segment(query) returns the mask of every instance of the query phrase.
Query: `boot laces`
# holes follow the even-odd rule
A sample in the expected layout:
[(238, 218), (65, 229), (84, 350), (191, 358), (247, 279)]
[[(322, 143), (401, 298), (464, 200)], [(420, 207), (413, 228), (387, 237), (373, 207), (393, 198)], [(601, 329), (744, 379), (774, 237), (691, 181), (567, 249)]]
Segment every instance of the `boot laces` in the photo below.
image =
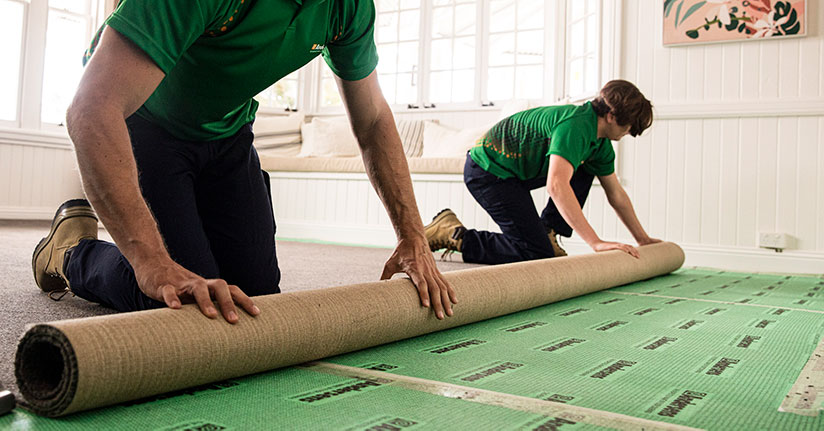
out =
[(442, 254), (440, 258), (441, 261), (444, 261), (451, 260), (446, 258), (449, 257), (456, 252), (455, 251), (454, 249), (447, 248)]
[(49, 298), (55, 301), (59, 301), (63, 299), (66, 295), (71, 294), (72, 296), (76, 296), (75, 295), (67, 286), (65, 289), (59, 290), (49, 292), (48, 295)]

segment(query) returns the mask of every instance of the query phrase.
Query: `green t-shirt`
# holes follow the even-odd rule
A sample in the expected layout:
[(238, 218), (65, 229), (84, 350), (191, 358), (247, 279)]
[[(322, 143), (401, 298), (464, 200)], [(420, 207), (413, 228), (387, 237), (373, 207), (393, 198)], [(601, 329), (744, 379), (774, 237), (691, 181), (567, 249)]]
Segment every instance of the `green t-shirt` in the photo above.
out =
[(517, 113), (500, 121), (487, 132), (469, 152), (473, 161), (486, 171), (503, 179), (512, 178), (527, 180), (547, 176), (550, 155), (556, 154), (570, 162), (576, 171), (581, 165), (586, 172), (598, 176), (611, 175), (614, 171), (615, 154), (610, 140), (606, 138), (597, 139), (597, 115), (588, 102), (581, 106), (571, 105), (539, 107)]
[(149, 56), (166, 75), (156, 90), (137, 112), (141, 116), (161, 126), (178, 138), (192, 140), (213, 140), (231, 136), (244, 124), (253, 121), (258, 104), (252, 97), (322, 53), (333, 72), (343, 79), (351, 81), (363, 79), (375, 69), (378, 60), (374, 39), (375, 6), (372, 0), (124, 0), (105, 23), (132, 41)]

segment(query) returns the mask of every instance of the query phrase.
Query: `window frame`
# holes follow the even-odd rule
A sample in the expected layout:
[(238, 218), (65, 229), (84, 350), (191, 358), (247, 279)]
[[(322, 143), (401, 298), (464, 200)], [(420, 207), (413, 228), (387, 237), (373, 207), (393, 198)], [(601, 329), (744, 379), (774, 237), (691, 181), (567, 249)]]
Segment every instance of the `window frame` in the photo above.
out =
[[(48, 27), (48, 20), (50, 8), (48, 0), (9, 0), (24, 5), (23, 30), (21, 52), (20, 73), (18, 81), (17, 112), (15, 121), (0, 120), (0, 127), (7, 129), (37, 130), (50, 133), (56, 132), (66, 134), (64, 125), (43, 122), (41, 116), (46, 56), (46, 42)], [(91, 40), (96, 30), (102, 22), (103, 18), (113, 11), (116, 0), (90, 0), (86, 39)], [(78, 52), (78, 62), (82, 60), (82, 52)]]
[[(101, 21), (100, 17), (102, 12), (100, 6), (103, 1), (88, 0), (88, 15), (50, 7), (47, 0), (40, 0), (46, 2), (46, 10), (42, 52), (43, 52), (43, 61), (42, 74), (40, 78), (40, 90), (37, 116), (40, 122), (40, 129), (48, 131), (57, 131), (64, 130), (65, 126), (64, 122), (54, 123), (47, 122), (42, 119), (42, 106), (43, 90), (45, 83), (46, 50), (48, 29), (49, 14), (51, 10), (59, 10), (66, 14), (76, 17), (82, 17), (87, 19), (86, 30), (86, 40), (90, 42), (99, 27), (98, 25)], [(78, 52), (77, 61), (80, 62), (82, 57), (82, 52)], [(30, 0), (33, 2), (39, 0)]]
[[(410, 108), (405, 104), (391, 104), (392, 112), (401, 113), (485, 111), (500, 109), (500, 105), (519, 99), (489, 100), (487, 92), (487, 75), (489, 57), (486, 51), (489, 41), (490, 20), (486, 18), (490, 7), (490, 0), (479, 0), (476, 19), (476, 37), (475, 100), (465, 103), (436, 104), (433, 108), (427, 97), (429, 90), (431, 27), (432, 0), (421, 0), (421, 18), (419, 22), (420, 42), (418, 53), (418, 100), (415, 107)], [(568, 68), (566, 57), (568, 36), (567, 7), (570, 2), (579, 0), (546, 0), (544, 27), (553, 29), (544, 31), (544, 90), (542, 95), (528, 101), (539, 104), (578, 103), (591, 99), (598, 93), (587, 94), (572, 100), (567, 92)], [(596, 59), (598, 63), (596, 80), (599, 86), (609, 79), (621, 77), (620, 61), (622, 0), (611, 1), (597, 0), (599, 5), (598, 20)], [(309, 115), (327, 116), (345, 114), (343, 106), (323, 107), (321, 103), (321, 82), (324, 65), (322, 57), (319, 56), (301, 69), (298, 107)], [(276, 114), (283, 112), (276, 109), (265, 109), (261, 113)], [(556, 58), (564, 58), (563, 62), (552, 62)]]
[[(567, 90), (569, 68), (566, 56), (567, 51), (568, 27), (567, 9), (570, 2), (575, 0), (546, 0), (544, 24), (544, 90), (541, 96), (529, 100), (536, 103), (546, 104), (582, 102), (595, 96), (597, 92), (580, 96), (572, 100)], [(598, 30), (594, 36), (597, 44), (595, 58), (597, 64), (596, 81), (599, 87), (607, 80), (620, 77), (621, 16), (622, 8), (622, 0), (609, 1), (597, 0), (599, 9), (597, 14)], [(452, 104), (441, 104), (433, 108), (425, 108), (438, 112), (497, 109), (492, 103), (505, 103), (519, 99), (497, 100), (489, 100), (487, 92), (488, 80), (485, 73), (488, 69), (489, 58), (486, 49), (489, 43), (490, 21), (487, 17), (490, 6), (490, 0), (480, 0), (476, 20), (476, 75), (475, 100), (468, 103)], [(414, 113), (431, 104), (427, 99), (429, 88), (429, 63), (431, 36), (431, 12), (433, 5), (433, 0), (421, 0), (421, 44), (419, 52), (421, 59), (419, 94), (419, 107), (414, 109), (399, 105), (392, 105), (394, 112)], [(552, 62), (556, 58), (564, 58), (563, 62)], [(545, 29), (553, 27), (554, 31)]]
[(29, 33), (31, 11), (32, 7), (30, 0), (7, 0), (13, 3), (17, 3), (23, 5), (23, 18), (20, 45), (20, 52), (18, 72), (17, 95), (15, 103), (15, 120), (6, 120), (0, 119), (0, 127), (9, 128), (20, 128), (22, 124), (23, 110), (23, 104), (25, 88), (24, 82), (27, 80), (27, 62), (30, 56), (27, 55), (27, 49)]
[[(572, 103), (579, 103), (594, 98), (598, 93), (603, 76), (601, 68), (602, 60), (601, 52), (602, 46), (603, 0), (594, 0), (597, 5), (596, 20), (597, 30), (595, 35), (593, 35), (597, 44), (594, 54), (594, 58), (596, 62), (596, 79), (598, 89), (591, 91), (584, 91), (578, 94), (572, 94), (570, 87), (572, 71), (571, 69), (573, 61), (579, 59), (584, 61), (584, 65), (586, 64), (587, 52), (585, 47), (583, 56), (579, 56), (576, 52), (576, 57), (572, 58), (570, 37), (573, 25), (580, 22), (584, 25), (585, 38), (591, 36), (586, 32), (589, 24), (588, 19), (592, 12), (588, 11), (577, 21), (573, 21), (569, 5), (573, 0), (565, 1), (564, 26), (558, 26), (559, 30), (563, 31), (563, 36), (565, 40), (564, 71), (563, 70), (564, 82), (563, 87), (564, 99)], [(584, 7), (588, 9), (588, 2), (583, 2)], [(583, 79), (586, 86), (586, 75)], [(586, 73), (586, 67), (582, 70)], [(586, 47), (586, 38), (584, 42)], [(576, 0), (580, 2), (583, 0)]]
[[(519, 69), (540, 64), (543, 69), (542, 93), (541, 97), (525, 99), (531, 102), (539, 103), (553, 99), (554, 91), (554, 66), (550, 64), (547, 59), (554, 58), (555, 49), (554, 42), (556, 33), (546, 28), (550, 26), (555, 27), (554, 12), (556, 0), (544, 0), (545, 5), (543, 21), (544, 25), (540, 28), (543, 32), (543, 51), (541, 63), (531, 64), (517, 63), (517, 52), (512, 55), (515, 60), (512, 65), (513, 77), (512, 99), (492, 99), (488, 94), (489, 81), (487, 72), (489, 71), (489, 56), (486, 50), (490, 43), (490, 39), (493, 34), (491, 30), (490, 19), (484, 19), (483, 41), (479, 51), (482, 56), (481, 85), (481, 106), (492, 103), (500, 103), (505, 104), (511, 101), (523, 99), (517, 97), (517, 78)], [(512, 33), (516, 49), (519, 49), (518, 38), (520, 33), (538, 30), (539, 28), (521, 28), (517, 22), (512, 31), (500, 32), (495, 34)], [(483, 18), (492, 12), (490, 10), (491, 4), (490, 0), (483, 0), (484, 7)], [(516, 0), (515, 9), (517, 19), (517, 12), (520, 6)], [(497, 68), (502, 66), (492, 66)]]
[[(418, 10), (418, 25), (417, 29), (418, 39), (414, 40), (417, 44), (417, 59), (416, 64), (412, 71), (400, 71), (396, 68), (394, 73), (396, 82), (395, 91), (397, 96), (397, 84), (399, 75), (411, 73), (415, 82), (415, 99), (412, 103), (420, 103), (422, 95), (421, 82), (422, 66), (424, 59), (422, 47), (424, 43), (423, 34), (422, 32), (429, 27), (429, 23), (424, 21), (423, 16), (425, 13), (425, 7), (412, 8), (404, 8), (401, 1), (397, 10), (385, 11), (381, 11), (378, 1), (376, 0), (376, 27), (375, 36), (379, 34), (377, 21), (382, 14), (397, 14), (399, 23), (403, 13), (413, 10)], [(386, 44), (393, 44), (400, 49), (400, 44), (412, 42), (412, 40), (402, 40), (400, 36), (400, 24), (397, 29), (398, 37), (395, 41), (387, 42), (383, 42)], [(398, 102), (387, 100), (393, 109), (411, 104), (409, 102)], [(376, 39), (376, 45), (380, 51), (380, 45)], [(420, 1), (425, 5), (425, 0)], [(381, 73), (378, 73), (380, 79)]]
[[(287, 107), (274, 107), (259, 105), (257, 112), (266, 115), (288, 114), (288, 113), (301, 111), (305, 104), (306, 80), (306, 67), (297, 70), (297, 92), (295, 106), (292, 110)], [(265, 91), (275, 85), (278, 81), (263, 91)], [(281, 79), (287, 79), (285, 77)]]

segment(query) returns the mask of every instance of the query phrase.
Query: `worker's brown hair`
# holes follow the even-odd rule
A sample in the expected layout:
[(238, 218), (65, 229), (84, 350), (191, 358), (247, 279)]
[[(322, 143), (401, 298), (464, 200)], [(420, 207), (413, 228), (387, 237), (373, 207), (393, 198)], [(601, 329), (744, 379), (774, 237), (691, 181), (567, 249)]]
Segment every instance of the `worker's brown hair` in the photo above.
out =
[(623, 80), (613, 80), (606, 83), (600, 92), (599, 96), (592, 100), (592, 106), (598, 116), (604, 117), (611, 112), (616, 119), (618, 124), (623, 126), (631, 125), (629, 132), (633, 137), (640, 135), (643, 131), (651, 126), (653, 119), (652, 105), (633, 83)]

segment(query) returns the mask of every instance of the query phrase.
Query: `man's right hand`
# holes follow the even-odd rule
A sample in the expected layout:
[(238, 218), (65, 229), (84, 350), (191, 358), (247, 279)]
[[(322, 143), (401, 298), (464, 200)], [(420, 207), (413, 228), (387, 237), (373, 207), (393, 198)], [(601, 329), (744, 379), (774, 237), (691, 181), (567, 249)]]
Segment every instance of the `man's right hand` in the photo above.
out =
[(599, 241), (591, 245), (592, 249), (597, 252), (600, 252), (612, 250), (620, 250), (625, 252), (636, 258), (640, 258), (640, 254), (636, 248), (628, 244), (616, 242)]
[(236, 323), (238, 319), (235, 303), (239, 305), (248, 313), (253, 316), (260, 314), (260, 310), (254, 304), (252, 300), (235, 285), (228, 285), (223, 279), (205, 279), (184, 268), (170, 259), (144, 266), (140, 268), (135, 268), (135, 274), (140, 290), (149, 297), (158, 301), (164, 302), (170, 308), (179, 309), (182, 303), (189, 303), (196, 302), (203, 314), (210, 318), (215, 318), (218, 314), (212, 301), (216, 300), (223, 316), (229, 323)]

